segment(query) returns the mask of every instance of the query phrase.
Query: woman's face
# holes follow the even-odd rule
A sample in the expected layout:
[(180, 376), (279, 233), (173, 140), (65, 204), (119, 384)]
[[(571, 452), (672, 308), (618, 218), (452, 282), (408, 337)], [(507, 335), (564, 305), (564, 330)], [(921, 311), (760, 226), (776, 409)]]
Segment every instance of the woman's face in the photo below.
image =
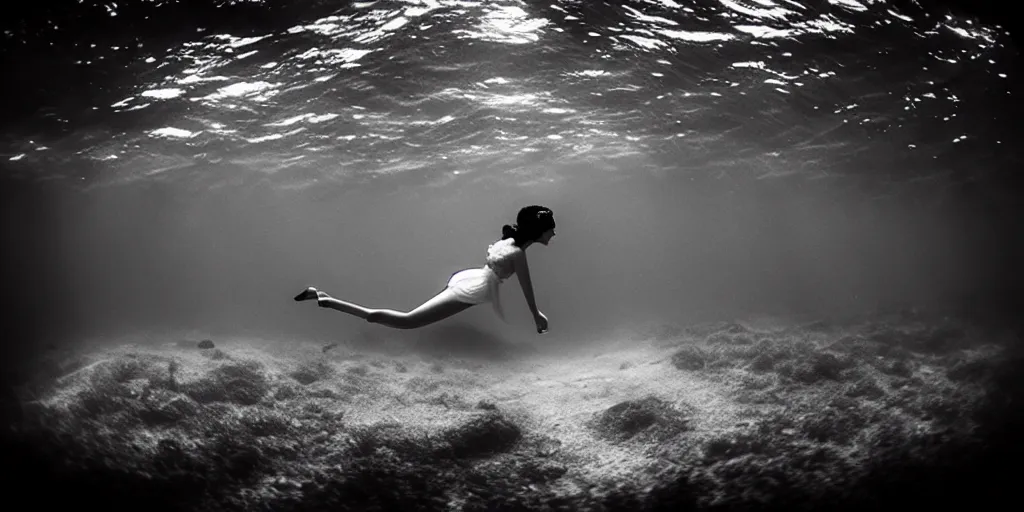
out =
[(548, 242), (555, 236), (555, 232), (554, 227), (542, 233), (541, 235), (537, 240), (537, 242), (544, 245), (548, 245)]

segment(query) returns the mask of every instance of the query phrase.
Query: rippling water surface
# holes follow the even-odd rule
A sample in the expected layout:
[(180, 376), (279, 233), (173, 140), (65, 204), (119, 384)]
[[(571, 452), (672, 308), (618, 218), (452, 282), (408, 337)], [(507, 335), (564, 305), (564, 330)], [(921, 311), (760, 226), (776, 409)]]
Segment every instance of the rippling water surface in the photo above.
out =
[[(876, 0), (659, 0), (612, 2), (437, 1), (297, 2), (268, 23), (275, 6), (255, 1), (220, 2), (208, 24), (192, 19), (173, 30), (151, 21), (174, 11), (175, 2), (91, 3), (64, 17), (67, 24), (104, 23), (110, 31), (61, 44), (59, 19), (42, 28), (5, 31), (9, 49), (52, 38), (64, 47), (48, 54), (47, 66), (21, 66), (12, 79), (28, 91), (15, 99), (3, 149), (8, 168), (18, 175), (74, 179), (92, 185), (167, 179), (223, 186), (256, 181), (290, 189), (356, 183), (381, 178), (436, 184), (490, 180), (510, 184), (569, 179), (576, 173), (687, 175), (712, 179), (809, 179), (861, 183), (871, 175), (890, 193), (896, 183), (959, 180), (998, 171), (1015, 163), (1014, 137), (1020, 135), (1010, 76), (1016, 54), (1004, 30), (907, 2)], [(231, 172), (209, 171), (226, 164)]]

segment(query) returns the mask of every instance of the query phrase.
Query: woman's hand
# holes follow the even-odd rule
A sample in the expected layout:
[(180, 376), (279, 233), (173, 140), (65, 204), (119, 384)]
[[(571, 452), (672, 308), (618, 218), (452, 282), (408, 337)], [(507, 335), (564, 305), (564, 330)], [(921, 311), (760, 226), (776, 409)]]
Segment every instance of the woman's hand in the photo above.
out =
[(546, 316), (542, 313), (539, 310), (534, 317), (538, 334), (544, 334), (548, 329), (548, 320)]

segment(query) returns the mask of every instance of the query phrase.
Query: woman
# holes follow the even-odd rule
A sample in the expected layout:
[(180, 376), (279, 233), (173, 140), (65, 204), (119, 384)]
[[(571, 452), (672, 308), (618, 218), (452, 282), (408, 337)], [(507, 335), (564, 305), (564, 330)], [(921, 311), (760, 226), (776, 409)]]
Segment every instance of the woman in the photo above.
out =
[(526, 300), (535, 321), (538, 333), (544, 334), (548, 328), (548, 319), (537, 309), (525, 250), (534, 243), (547, 244), (555, 234), (555, 224), (552, 210), (542, 206), (534, 205), (522, 208), (518, 213), (515, 226), (503, 225), (502, 238), (489, 246), (486, 265), (481, 268), (463, 270), (452, 275), (445, 289), (431, 299), (409, 312), (403, 312), (387, 309), (371, 309), (349, 302), (336, 299), (311, 286), (293, 299), (299, 301), (316, 299), (318, 306), (338, 310), (378, 324), (400, 329), (412, 329), (428, 325), (449, 317), (477, 304), (491, 302), (496, 313), (504, 320), (498, 285), (513, 274), (517, 275)]

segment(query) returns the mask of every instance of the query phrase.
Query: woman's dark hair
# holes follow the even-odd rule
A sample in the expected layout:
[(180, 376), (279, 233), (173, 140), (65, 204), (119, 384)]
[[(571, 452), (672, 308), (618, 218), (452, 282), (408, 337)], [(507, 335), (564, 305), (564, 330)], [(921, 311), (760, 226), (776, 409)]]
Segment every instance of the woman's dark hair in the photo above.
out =
[(521, 246), (540, 237), (544, 232), (555, 227), (552, 210), (546, 207), (538, 205), (532, 205), (523, 208), (519, 211), (514, 225), (503, 225), (502, 230), (502, 239), (513, 238), (515, 246)]

